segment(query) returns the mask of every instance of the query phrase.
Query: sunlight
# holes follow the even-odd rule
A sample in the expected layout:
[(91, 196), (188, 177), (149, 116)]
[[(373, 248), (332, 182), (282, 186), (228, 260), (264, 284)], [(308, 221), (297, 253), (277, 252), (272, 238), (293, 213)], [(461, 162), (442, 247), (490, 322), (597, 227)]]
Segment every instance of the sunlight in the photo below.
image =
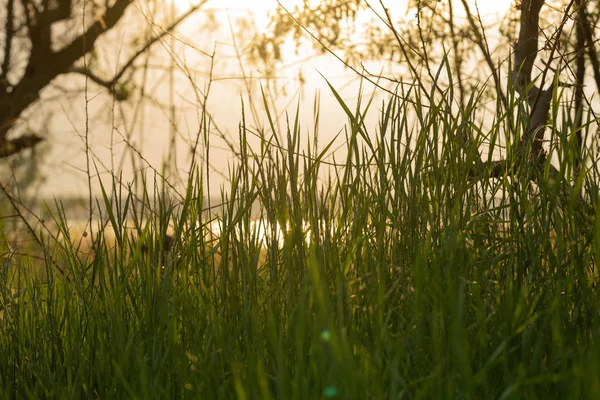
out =
[[(251, 10), (257, 13), (261, 13), (266, 12), (277, 7), (277, 0), (257, 0), (250, 2), (247, 0), (220, 0), (218, 1), (211, 1), (207, 3), (207, 7), (211, 8), (230, 9), (242, 9)], [(198, 3), (198, 0), (170, 0), (173, 1), (176, 8), (183, 11)], [(290, 1), (283, 0), (282, 4), (290, 3)], [(295, 1), (294, 3), (300, 4), (300, 2)]]
[[(273, 9), (277, 7), (277, 0), (256, 0), (252, 2), (245, 0), (221, 0), (214, 3), (210, 2), (206, 5), (210, 7), (216, 7), (218, 3), (219, 8), (246, 9), (259, 13), (265, 12)], [(486, 0), (468, 0), (469, 6), (474, 8), (476, 4), (482, 14), (492, 14), (505, 11), (511, 4), (513, 0), (496, 0), (492, 1)], [(177, 9), (184, 10), (196, 4), (198, 0), (171, 0)], [(302, 4), (301, 0), (280, 0), (281, 4), (285, 7), (291, 10), (295, 6)], [(395, 0), (393, 7), (405, 8), (408, 1), (404, 0), (399, 2)], [(455, 5), (460, 8), (460, 1)], [(383, 3), (387, 6), (387, 1)]]
[(489, 15), (487, 16), (505, 12), (512, 4), (512, 0), (496, 0), (492, 1), (486, 0), (469, 0), (468, 2), (470, 7), (472, 7), (472, 12), (476, 11), (475, 5), (477, 8), (482, 15), (482, 16)]
[[(277, 0), (255, 0), (251, 2), (247, 0), (220, 0), (218, 1), (210, 1), (206, 4), (208, 8), (234, 11), (237, 10), (245, 10), (252, 11), (257, 19), (267, 24), (268, 20), (266, 16), (268, 12), (277, 8), (278, 4)], [(473, 13), (478, 9), (483, 17), (492, 17), (505, 12), (512, 5), (512, 0), (466, 0)], [(405, 12), (409, 0), (384, 0), (383, 4), (391, 9), (394, 9), (401, 13)], [(198, 0), (170, 0), (177, 10), (184, 11), (198, 3)], [(290, 11), (303, 3), (303, 0), (278, 0), (282, 5)], [(460, 1), (455, 1), (455, 7), (457, 14), (464, 15), (464, 9)], [(320, 3), (319, 1), (313, 0), (307, 2), (312, 5)]]
[(178, 10), (185, 10), (189, 8), (195, 4), (196, 3), (192, 0), (171, 0), (172, 2)]

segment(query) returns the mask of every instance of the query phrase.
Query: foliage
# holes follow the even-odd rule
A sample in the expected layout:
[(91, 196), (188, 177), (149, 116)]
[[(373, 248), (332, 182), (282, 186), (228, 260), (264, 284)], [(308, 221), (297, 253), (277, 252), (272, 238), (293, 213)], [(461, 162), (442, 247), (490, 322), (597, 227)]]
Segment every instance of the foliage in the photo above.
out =
[[(597, 1), (565, 0), (546, 1), (540, 0), (515, 1), (504, 16), (494, 19), (482, 19), (479, 6), (483, 1), (455, 0), (432, 1), (424, 0), (409, 0), (405, 11), (392, 2), (375, 2), (356, 0), (331, 0), (324, 2), (305, 1), (292, 9), (279, 8), (272, 14), (269, 31), (255, 37), (253, 58), (265, 63), (265, 70), (275, 74), (278, 65), (283, 62), (281, 47), (292, 37), (297, 45), (308, 39), (319, 53), (336, 52), (348, 66), (366, 75), (382, 73), (362, 69), (366, 60), (389, 60), (397, 72), (393, 74), (383, 73), (381, 79), (395, 81), (399, 75), (409, 75), (414, 79), (424, 79), (431, 83), (425, 75), (432, 72), (446, 57), (450, 58), (457, 92), (457, 100), (462, 106), (468, 94), (477, 88), (480, 82), (492, 78), (494, 74), (504, 75), (521, 66), (518, 62), (509, 63), (522, 46), (521, 26), (530, 26), (536, 29), (536, 38), (543, 43), (539, 53), (542, 62), (536, 63), (536, 75), (549, 67), (562, 72), (560, 79), (566, 84), (574, 86), (578, 84), (574, 68), (569, 69), (566, 64), (574, 65), (574, 57), (588, 52), (590, 64), (587, 68), (594, 71), (596, 85), (600, 86), (600, 66), (597, 61), (595, 32), (600, 8)], [(587, 27), (588, 36), (584, 45), (580, 46), (578, 37), (573, 33), (578, 22)], [(540, 8), (536, 15), (525, 24), (521, 17), (528, 14), (531, 6)], [(504, 85), (499, 79), (488, 87), (493, 96)], [(555, 42), (560, 42), (560, 51), (551, 51)], [(559, 29), (562, 24), (568, 25), (565, 29)], [(416, 77), (415, 71), (419, 71), (420, 77)]]

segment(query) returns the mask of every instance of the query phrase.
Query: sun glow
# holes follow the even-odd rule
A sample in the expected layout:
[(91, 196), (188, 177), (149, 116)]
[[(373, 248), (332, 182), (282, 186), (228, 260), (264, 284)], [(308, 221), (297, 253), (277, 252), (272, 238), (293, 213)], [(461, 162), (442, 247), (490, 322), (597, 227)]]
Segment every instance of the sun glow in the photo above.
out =
[[(236, 10), (248, 10), (258, 15), (265, 14), (269, 11), (276, 9), (279, 3), (275, 0), (219, 0), (217, 1), (210, 1), (205, 5), (209, 8), (214, 8)], [(511, 6), (513, 0), (466, 0), (473, 13), (478, 9), (482, 16), (489, 16), (504, 12)], [(184, 11), (199, 3), (201, 0), (170, 0), (177, 10)], [(397, 0), (391, 1), (387, 0), (382, 3), (390, 8), (405, 9), (409, 0)], [(290, 10), (297, 6), (302, 4), (302, 0), (280, 0), (281, 4)], [(456, 3), (455, 7), (459, 13), (464, 10), (460, 1)], [(308, 3), (318, 3), (318, 1), (313, 0)]]
[(492, 15), (505, 12), (507, 10), (508, 10), (512, 3), (512, 0), (497, 0), (493, 1), (487, 0), (470, 0), (466, 3), (468, 3), (470, 7), (472, 12), (476, 12), (477, 8), (482, 15)]
[(189, 9), (199, 3), (199, 1), (197, 0), (170, 0), (170, 3), (175, 6), (175, 8), (181, 11), (185, 11), (185, 10)]
[[(278, 7), (278, 0), (215, 0), (206, 2), (206, 8), (209, 9), (225, 11), (244, 11), (253, 13), (260, 25), (267, 25), (268, 21), (267, 14)], [(479, 12), (484, 19), (494, 18), (506, 12), (512, 4), (513, 0), (467, 0), (468, 5), (472, 13)], [(384, 0), (382, 4), (390, 9), (394, 9), (401, 14), (407, 13), (407, 6), (410, 0)], [(178, 13), (184, 12), (203, 0), (168, 0)], [(305, 0), (279, 0), (279, 4), (283, 5), (287, 9), (291, 11), (297, 6), (301, 6)], [(464, 15), (465, 11), (461, 1), (454, 1), (455, 5), (455, 9), (458, 15)], [(320, 2), (317, 0), (309, 0), (308, 5), (315, 6)]]
[[(214, 1), (209, 1), (205, 4), (207, 8), (232, 9), (244, 9), (253, 11), (259, 13), (277, 8), (277, 0), (256, 0), (252, 1), (246, 0), (216, 0)], [(175, 6), (179, 10), (183, 11), (199, 3), (201, 0), (170, 0)], [(282, 1), (282, 4), (290, 3), (290, 1)]]

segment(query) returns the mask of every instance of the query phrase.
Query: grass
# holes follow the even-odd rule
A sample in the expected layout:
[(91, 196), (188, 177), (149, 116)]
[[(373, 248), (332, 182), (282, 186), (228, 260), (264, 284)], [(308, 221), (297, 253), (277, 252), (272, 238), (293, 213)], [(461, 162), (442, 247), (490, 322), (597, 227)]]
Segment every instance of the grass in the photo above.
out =
[[(256, 133), (263, 140), (257, 149), (247, 143), (252, 130), (241, 121), (239, 158), (231, 168), (230, 186), (223, 191), (218, 220), (206, 219), (203, 185), (207, 171), (195, 164), (181, 198), (147, 181), (142, 196), (119, 186), (117, 178), (103, 182), (102, 221), (114, 231), (114, 243), (109, 243), (96, 226), (91, 255), (82, 256), (74, 240), (56, 240), (40, 234), (42, 261), (7, 250), (0, 261), (0, 398), (33, 398), (378, 399), (481, 399), (600, 398), (600, 329), (597, 254), (600, 249), (600, 225), (597, 221), (598, 166), (591, 162), (573, 180), (571, 139), (574, 129), (568, 115), (557, 116), (549, 123), (560, 175), (551, 177), (548, 169), (532, 171), (521, 165), (514, 174), (490, 180), (478, 159), (481, 148), (484, 158), (521, 135), (528, 110), (515, 98), (507, 113), (498, 106), (488, 129), (481, 128), (482, 92), (476, 92), (464, 110), (453, 109), (451, 91), (428, 104), (416, 91), (402, 92), (379, 107), (379, 126), (373, 131), (363, 123), (366, 110), (375, 107), (369, 100), (352, 111), (331, 88), (348, 115), (347, 156), (333, 168), (329, 153), (333, 144), (301, 146), (302, 121), (291, 119), (287, 130), (279, 133), (267, 107), (264, 115), (271, 124)], [(61, 211), (53, 216), (62, 236), (68, 235), (68, 221)], [(504, 151), (509, 160), (516, 157), (510, 147)], [(208, 233), (217, 223), (220, 235)], [(262, 234), (254, 220), (268, 228)], [(258, 218), (251, 210), (260, 205)], [(587, 134), (589, 123), (580, 128)]]

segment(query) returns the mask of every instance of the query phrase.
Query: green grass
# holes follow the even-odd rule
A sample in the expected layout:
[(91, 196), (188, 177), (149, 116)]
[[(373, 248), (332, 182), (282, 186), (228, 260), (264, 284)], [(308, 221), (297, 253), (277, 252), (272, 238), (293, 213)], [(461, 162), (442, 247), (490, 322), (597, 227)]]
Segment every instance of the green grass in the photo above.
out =
[[(340, 106), (348, 113), (347, 157), (331, 167), (330, 146), (300, 145), (307, 124), (293, 118), (282, 133), (271, 123), (260, 132), (262, 146), (251, 148), (247, 139), (252, 132), (242, 120), (239, 158), (231, 168), (230, 186), (223, 191), (218, 238), (206, 233), (212, 221), (204, 219), (203, 168), (196, 165), (181, 198), (148, 183), (141, 197), (118, 186), (118, 179), (104, 182), (105, 194), (102, 220), (115, 230), (115, 245), (108, 243), (96, 227), (93, 254), (83, 257), (69, 241), (44, 240), (43, 262), (7, 251), (1, 259), (0, 292), (0, 396), (4, 398), (37, 398), (368, 399), (501, 399), (600, 398), (600, 304), (596, 264), (600, 243), (600, 224), (584, 204), (598, 211), (598, 166), (591, 162), (572, 180), (572, 127), (567, 114), (550, 122), (560, 174), (551, 180), (548, 168), (537, 172), (520, 165), (514, 175), (489, 180), (478, 158), (482, 148), (484, 160), (506, 140), (517, 142), (526, 121), (526, 107), (514, 98), (507, 113), (498, 106), (488, 129), (481, 129), (482, 93), (475, 93), (465, 110), (451, 108), (451, 91), (428, 105), (418, 93), (407, 91), (379, 106), (368, 102), (353, 110), (340, 99)], [(251, 223), (256, 203), (260, 205), (259, 221), (273, 229), (263, 238)], [(374, 130), (362, 121), (367, 108), (379, 108), (379, 126)], [(62, 213), (56, 213), (56, 223), (66, 236), (68, 222)], [(281, 245), (274, 227), (285, 227)], [(509, 160), (517, 157), (510, 147), (506, 151)]]

